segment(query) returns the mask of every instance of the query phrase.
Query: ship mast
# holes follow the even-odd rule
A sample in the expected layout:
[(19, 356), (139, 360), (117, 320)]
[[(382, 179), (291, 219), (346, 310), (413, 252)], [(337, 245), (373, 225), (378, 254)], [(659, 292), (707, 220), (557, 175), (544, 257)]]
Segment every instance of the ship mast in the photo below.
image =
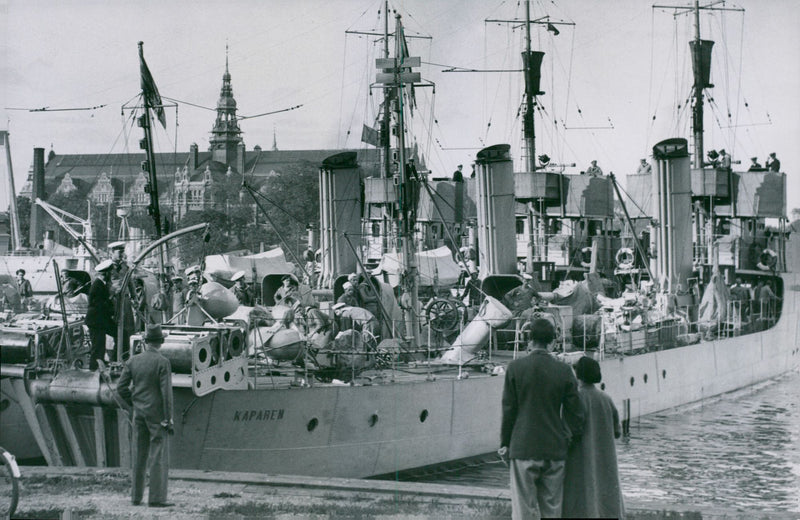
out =
[[(418, 348), (420, 341), (419, 332), (418, 305), (418, 272), (416, 255), (414, 211), (413, 207), (415, 203), (409, 196), (417, 191), (410, 189), (410, 183), (417, 181), (409, 179), (410, 172), (406, 156), (404, 108), (403, 103), (403, 90), (406, 80), (403, 65), (404, 60), (403, 49), (403, 29), (400, 15), (396, 14), (395, 60), (397, 65), (394, 70), (395, 95), (394, 104), (398, 126), (397, 133), (397, 139), (400, 182), (400, 197), (401, 221), (400, 238), (402, 242), (403, 275), (402, 280), (405, 304), (405, 311), (406, 333), (411, 342), (411, 349)], [(413, 84), (414, 78), (413, 74), (407, 79)]]
[(714, 7), (718, 4), (725, 3), (721, 0), (716, 0), (701, 6), (699, 0), (692, 0), (692, 7), (682, 6), (660, 5), (653, 5), (653, 9), (674, 9), (674, 16), (691, 13), (693, 17), (694, 38), (690, 42), (693, 75), (692, 110), (692, 126), (694, 153), (692, 164), (693, 168), (702, 168), (704, 164), (704, 121), (703, 90), (714, 86), (710, 81), (711, 54), (714, 41), (701, 39), (700, 28), (700, 10), (719, 11), (729, 11), (744, 12), (743, 8), (727, 7)]
[(693, 11), (694, 21), (694, 39), (692, 47), (692, 60), (694, 65), (693, 98), (692, 126), (693, 130), (694, 153), (693, 167), (699, 169), (703, 167), (704, 158), (703, 123), (704, 114), (703, 99), (703, 83), (700, 68), (702, 48), (700, 32), (699, 0), (694, 0), (694, 7)]
[(535, 144), (534, 105), (534, 97), (535, 93), (529, 84), (528, 77), (530, 64), (531, 50), (531, 35), (530, 28), (531, 24), (530, 15), (530, 0), (526, 0), (525, 5), (525, 34), (526, 42), (524, 66), (526, 78), (524, 123), (523, 127), (526, 152), (526, 167), (525, 171), (531, 172), (535, 171)]
[[(162, 223), (160, 213), (155, 158), (153, 148), (150, 110), (156, 110), (162, 125), (166, 122), (163, 116), (163, 106), (154, 106), (154, 102), (160, 104), (161, 99), (149, 70), (146, 65), (143, 54), (143, 42), (139, 41), (138, 48), (142, 76), (141, 82), (143, 105), (143, 114), (139, 119), (139, 126), (143, 129), (145, 136), (140, 145), (146, 152), (146, 159), (142, 164), (142, 170), (148, 175), (148, 182), (145, 186), (145, 190), (150, 196), (148, 212), (153, 219), (155, 226), (155, 238), (157, 242), (162, 237)], [(158, 246), (158, 257), (160, 273), (165, 274), (165, 256), (164, 247)], [(157, 276), (159, 289), (162, 290), (162, 276)]]

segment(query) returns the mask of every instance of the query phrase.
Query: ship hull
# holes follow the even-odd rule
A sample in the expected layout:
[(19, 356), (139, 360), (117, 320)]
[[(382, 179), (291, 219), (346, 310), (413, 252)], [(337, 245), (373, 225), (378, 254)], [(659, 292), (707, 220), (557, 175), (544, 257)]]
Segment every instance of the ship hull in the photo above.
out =
[[(491, 452), (498, 448), (503, 376), (480, 375), (467, 378), (364, 386), (333, 386), (287, 389), (269, 389), (220, 392), (198, 399), (187, 389), (175, 389), (176, 431), (171, 450), (173, 467), (216, 470), (346, 477), (364, 477), (431, 465)], [(764, 381), (800, 367), (800, 323), (796, 313), (785, 313), (785, 318), (768, 331), (666, 350), (601, 361), (605, 391), (613, 397), (620, 411), (628, 410), (630, 419), (713, 397)]]
[[(368, 385), (324, 385), (272, 388), (269, 379), (262, 376), (254, 388), (243, 390), (221, 390), (198, 398), (187, 384), (174, 387), (175, 436), (171, 437), (170, 457), (173, 468), (359, 478), (429, 466), (489, 453), (498, 448), (504, 376), (471, 372), (468, 377), (456, 378), (453, 371), (430, 379), (424, 373), (406, 380)], [(613, 399), (625, 420), (700, 401), (759, 383), (800, 367), (800, 284), (794, 275), (784, 275), (784, 302), (780, 319), (772, 328), (760, 332), (681, 347), (601, 360), (604, 389)], [(129, 462), (129, 434), (126, 416), (109, 401), (92, 403), (30, 403), (26, 418), (39, 440), (49, 464), (127, 466)], [(91, 399), (111, 391), (93, 374), (81, 371), (81, 379), (93, 378), (87, 394)], [(16, 383), (17, 395), (24, 386)], [(13, 409), (13, 401), (3, 416)]]

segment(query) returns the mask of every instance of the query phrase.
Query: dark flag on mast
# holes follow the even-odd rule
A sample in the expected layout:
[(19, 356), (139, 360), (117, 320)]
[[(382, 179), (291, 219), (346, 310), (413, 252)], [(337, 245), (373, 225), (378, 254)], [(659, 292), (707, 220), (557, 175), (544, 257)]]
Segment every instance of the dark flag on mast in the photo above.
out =
[(361, 141), (367, 144), (372, 145), (376, 147), (380, 146), (380, 136), (379, 131), (367, 125), (363, 125), (362, 132)]
[(146, 105), (153, 109), (160, 123), (166, 130), (166, 118), (162, 100), (156, 85), (143, 56), (143, 42), (139, 42), (139, 51), (141, 75), (141, 87)]

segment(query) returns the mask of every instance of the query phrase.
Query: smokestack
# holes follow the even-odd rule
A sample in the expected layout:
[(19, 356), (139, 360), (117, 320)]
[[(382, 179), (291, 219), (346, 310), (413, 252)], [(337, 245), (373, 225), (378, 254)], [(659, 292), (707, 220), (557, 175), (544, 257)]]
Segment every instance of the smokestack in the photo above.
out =
[(476, 161), (477, 171), (478, 242), (481, 279), (491, 275), (512, 274), (517, 273), (516, 254), (514, 180), (513, 167), (508, 143), (488, 147), (478, 152)]
[(29, 237), (31, 247), (35, 248), (37, 244), (41, 241), (44, 215), (43, 210), (35, 203), (36, 197), (45, 200), (46, 196), (45, 191), (44, 148), (34, 148), (33, 167), (32, 198), (34, 202), (31, 207), (31, 213)]
[(357, 271), (357, 261), (352, 249), (358, 251), (361, 245), (361, 208), (362, 204), (361, 183), (356, 152), (344, 152), (327, 158), (323, 162), (319, 173), (320, 185), (320, 241), (322, 252), (322, 287), (331, 287), (338, 276)]
[(687, 139), (673, 138), (662, 141), (654, 146), (653, 151), (655, 162), (652, 174), (655, 205), (658, 228), (655, 240), (658, 253), (656, 259), (656, 276), (661, 283), (662, 288), (674, 293), (679, 283), (683, 289), (687, 289), (687, 282), (692, 273), (692, 239), (691, 174)]

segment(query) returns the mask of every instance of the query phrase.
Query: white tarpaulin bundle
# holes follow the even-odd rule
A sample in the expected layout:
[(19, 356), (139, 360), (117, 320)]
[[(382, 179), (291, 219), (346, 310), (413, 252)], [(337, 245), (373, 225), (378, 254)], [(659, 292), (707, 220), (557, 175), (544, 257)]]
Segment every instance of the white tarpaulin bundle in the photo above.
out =
[(276, 248), (269, 251), (251, 255), (239, 255), (223, 254), (206, 256), (206, 273), (227, 274), (227, 279), (238, 271), (244, 271), (246, 281), (253, 282), (254, 269), (259, 283), (264, 276), (272, 274), (292, 274), (294, 265), (287, 261), (281, 248)]
[(703, 328), (710, 328), (726, 319), (727, 307), (727, 303), (730, 299), (730, 293), (719, 271), (715, 270), (712, 275), (709, 283), (704, 292), (699, 308), (698, 324)]
[[(419, 286), (446, 285), (455, 285), (458, 281), (461, 269), (453, 259), (450, 249), (444, 246), (437, 249), (417, 253), (417, 262), (419, 274)], [(385, 253), (382, 258), (380, 263), (372, 273), (376, 275), (387, 274), (388, 282), (393, 286), (399, 285), (399, 276), (402, 266), (398, 253)]]

